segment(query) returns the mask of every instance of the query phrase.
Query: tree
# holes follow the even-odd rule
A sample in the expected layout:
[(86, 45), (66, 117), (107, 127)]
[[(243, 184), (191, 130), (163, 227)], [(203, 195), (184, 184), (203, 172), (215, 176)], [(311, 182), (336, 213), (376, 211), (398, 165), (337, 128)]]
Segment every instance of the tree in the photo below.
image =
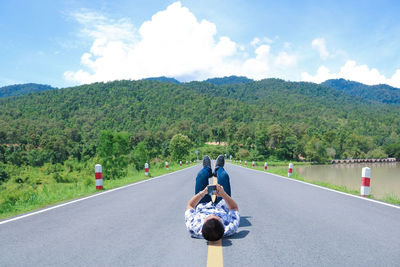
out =
[(394, 157), (398, 159), (400, 159), (400, 143), (396, 143), (398, 144), (390, 144), (385, 146), (385, 151), (389, 156), (390, 157)]
[(191, 147), (191, 143), (190, 139), (186, 136), (181, 134), (176, 134), (176, 135), (172, 137), (169, 148), (171, 156), (173, 160), (181, 160), (183, 159), (189, 155), (189, 150)]
[(223, 122), (223, 126), (225, 129), (226, 136), (229, 143), (230, 141), (230, 143), (234, 140), (234, 136), (236, 132), (236, 124), (235, 122), (231, 117)]
[(69, 155), (67, 149), (67, 141), (66, 137), (62, 136), (56, 136), (49, 139), (45, 146), (45, 149), (49, 151), (49, 155), (50, 155), (52, 163), (56, 164), (57, 163), (61, 163), (67, 159)]
[(3, 131), (0, 131), (0, 144), (5, 144), (7, 141), (7, 133)]
[(150, 161), (150, 157), (147, 148), (146, 144), (143, 140), (142, 142), (139, 142), (133, 152), (133, 156), (132, 156), (136, 170), (143, 170), (145, 163)]
[(327, 161), (327, 152), (325, 147), (322, 141), (316, 137), (312, 137), (307, 143), (305, 147), (306, 158), (310, 161), (321, 163)]
[(129, 137), (128, 133), (120, 132), (102, 131), (100, 134), (98, 152), (101, 159), (101, 163), (103, 167), (104, 178), (116, 179), (126, 175), (126, 168), (128, 164), (128, 160), (127, 155), (129, 151)]
[(270, 153), (268, 145), (269, 141), (269, 137), (267, 133), (267, 129), (266, 125), (262, 124), (263, 125), (259, 125), (259, 126), (255, 133), (255, 145), (256, 149), (260, 155), (263, 155), (266, 159), (270, 154)]
[(6, 163), (6, 147), (5, 145), (1, 145), (0, 143), (0, 162)]

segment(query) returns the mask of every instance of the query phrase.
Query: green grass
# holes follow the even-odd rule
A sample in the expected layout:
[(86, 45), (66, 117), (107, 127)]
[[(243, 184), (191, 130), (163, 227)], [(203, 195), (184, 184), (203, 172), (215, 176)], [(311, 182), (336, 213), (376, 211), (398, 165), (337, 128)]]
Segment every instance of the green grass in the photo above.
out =
[[(326, 182), (318, 181), (312, 181), (305, 178), (296, 173), (294, 168), (291, 178), (312, 184), (313, 184), (327, 188), (354, 195), (360, 196), (360, 190), (353, 190), (349, 189), (345, 186), (341, 185), (337, 185)], [(275, 174), (286, 177), (288, 177), (288, 166), (289, 162), (268, 162), (268, 167), (267, 172)], [(368, 198), (374, 199), (397, 205), (400, 205), (400, 199), (392, 195), (388, 195), (383, 198), (376, 198), (371, 194)], [(248, 168), (264, 171), (264, 162), (255, 162), (255, 167), (253, 168), (248, 161), (247, 168)], [(305, 165), (304, 163), (300, 162), (292, 162), (294, 166)], [(233, 164), (240, 165), (237, 163), (233, 162)], [(243, 161), (241, 166), (246, 167), (243, 165)]]
[(400, 199), (395, 196), (391, 195), (386, 195), (382, 200), (389, 203), (395, 204), (400, 206)]
[[(32, 211), (54, 205), (71, 200), (91, 195), (100, 191), (95, 189), (94, 166), (94, 162), (67, 164), (61, 165), (54, 165), (48, 164), (42, 167), (32, 167), (28, 166), (20, 167), (9, 166), (9, 170), (12, 174), (10, 180), (0, 186), (0, 219), (3, 219)], [(144, 171), (138, 171), (131, 166), (129, 166), (125, 177), (113, 180), (103, 179), (103, 186), (104, 190), (108, 190), (147, 179), (144, 174)], [(149, 174), (149, 178), (155, 177), (182, 169), (187, 168), (185, 164), (181, 167), (177, 164), (169, 164), (168, 172), (163, 164), (153, 164), (159, 166), (150, 166)]]

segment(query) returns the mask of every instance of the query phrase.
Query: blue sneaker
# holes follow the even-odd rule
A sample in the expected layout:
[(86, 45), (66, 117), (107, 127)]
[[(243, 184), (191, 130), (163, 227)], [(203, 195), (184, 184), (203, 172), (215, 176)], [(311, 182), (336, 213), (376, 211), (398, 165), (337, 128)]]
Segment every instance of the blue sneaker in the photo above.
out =
[(213, 174), (213, 176), (217, 177), (217, 176), (216, 172), (219, 167), (224, 167), (225, 160), (223, 155), (219, 155), (216, 160), (215, 167)]
[(216, 160), (215, 168), (216, 166), (216, 168), (219, 167), (224, 167), (225, 160), (223, 155), (219, 155)]
[(211, 160), (209, 156), (207, 154), (205, 157), (204, 155), (203, 162), (203, 167), (209, 167), (211, 170)]

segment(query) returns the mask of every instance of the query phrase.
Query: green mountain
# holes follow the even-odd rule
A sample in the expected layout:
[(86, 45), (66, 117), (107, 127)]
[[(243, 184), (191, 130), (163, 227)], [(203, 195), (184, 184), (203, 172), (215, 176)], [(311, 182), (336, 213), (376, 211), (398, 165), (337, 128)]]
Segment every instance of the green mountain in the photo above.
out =
[(383, 84), (370, 86), (358, 82), (341, 79), (333, 79), (323, 82), (322, 84), (331, 88), (345, 92), (347, 94), (354, 96), (358, 96), (362, 98), (376, 101), (388, 104), (392, 104), (399, 105), (400, 103), (400, 89)]
[(145, 80), (154, 81), (167, 82), (175, 84), (179, 84), (181, 83), (177, 80), (176, 79), (163, 76), (159, 77), (152, 77), (144, 79)]
[[(200, 144), (209, 141), (225, 141), (229, 143), (229, 152), (245, 158), (262, 159), (273, 157), (281, 159), (296, 159), (301, 156), (313, 161), (322, 161), (332, 158), (344, 158), (373, 157), (385, 154), (384, 150), (387, 145), (400, 143), (400, 107), (348, 95), (341, 91), (317, 84), (300, 82), (287, 82), (277, 79), (268, 79), (253, 82), (217, 85), (207, 82), (194, 82), (178, 84), (153, 80), (129, 81), (118, 81), (85, 85), (57, 90), (51, 90), (27, 96), (0, 99), (0, 144), (20, 144), (39, 149), (43, 155), (34, 155), (33, 159), (43, 158), (43, 161), (62, 162), (69, 157), (84, 159), (90, 158), (96, 155), (99, 134), (102, 130), (125, 131), (129, 134), (131, 149), (135, 149), (140, 143), (144, 143), (151, 158), (168, 156), (168, 147), (171, 139), (177, 132), (188, 136), (193, 143)], [(24, 160), (20, 158), (19, 164), (23, 164)]]
[(228, 76), (230, 77), (217, 78), (213, 78), (205, 80), (204, 82), (211, 83), (216, 85), (231, 84), (246, 83), (253, 82), (253, 80), (246, 77), (240, 76)]
[(48, 85), (37, 84), (33, 83), (29, 83), (25, 84), (22, 84), (6, 86), (0, 88), (0, 97), (6, 97), (23, 95), (36, 92), (52, 90), (57, 89), (52, 87)]

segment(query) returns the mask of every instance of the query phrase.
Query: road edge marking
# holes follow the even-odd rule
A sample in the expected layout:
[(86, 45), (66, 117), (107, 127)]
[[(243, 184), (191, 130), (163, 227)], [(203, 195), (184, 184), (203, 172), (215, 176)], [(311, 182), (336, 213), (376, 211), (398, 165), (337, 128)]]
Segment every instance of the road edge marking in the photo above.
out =
[(131, 184), (126, 185), (108, 190), (99, 193), (95, 193), (91, 195), (73, 200), (47, 208), (41, 209), (22, 215), (17, 215), (17, 216), (10, 219), (6, 219), (2, 221), (0, 221), (0, 225), (15, 221), (51, 210), (69, 205), (75, 203), (99, 196), (126, 188), (147, 182), (158, 179), (163, 177), (196, 167), (199, 165), (195, 165), (184, 169), (179, 170), (159, 176), (140, 181), (131, 183)]
[[(207, 267), (223, 267), (223, 260), (222, 241), (222, 237), (220, 240), (214, 241), (208, 241), (208, 246), (207, 263)], [(217, 184), (217, 177), (214, 176), (212, 180), (213, 184)], [(212, 202), (215, 203), (216, 197), (216, 195), (212, 195), (211, 198), (212, 198)], [(215, 165), (216, 161), (214, 161), (214, 171), (215, 169)]]
[(222, 239), (220, 239), (220, 240), (212, 242), (209, 241), (208, 244), (208, 250), (207, 263), (207, 267), (223, 267), (223, 260), (222, 243)]
[(228, 163), (228, 164), (233, 166), (238, 167), (245, 169), (262, 173), (271, 175), (280, 178), (287, 180), (304, 184), (308, 185), (322, 189), (329, 191), (334, 192), (345, 195), (364, 200), (368, 201), (387, 206), (398, 209), (400, 209), (400, 206), (395, 205), (391, 204), (385, 202), (372, 199), (354, 195), (336, 190), (317, 185), (303, 181), (298, 180), (291, 178), (286, 177), (268, 172), (257, 170), (252, 169)]
[[(214, 185), (217, 184), (217, 177), (213, 176), (213, 183)], [(215, 203), (216, 199), (216, 195), (212, 195), (211, 198), (213, 203)], [(215, 160), (214, 162), (214, 171), (215, 169)]]

